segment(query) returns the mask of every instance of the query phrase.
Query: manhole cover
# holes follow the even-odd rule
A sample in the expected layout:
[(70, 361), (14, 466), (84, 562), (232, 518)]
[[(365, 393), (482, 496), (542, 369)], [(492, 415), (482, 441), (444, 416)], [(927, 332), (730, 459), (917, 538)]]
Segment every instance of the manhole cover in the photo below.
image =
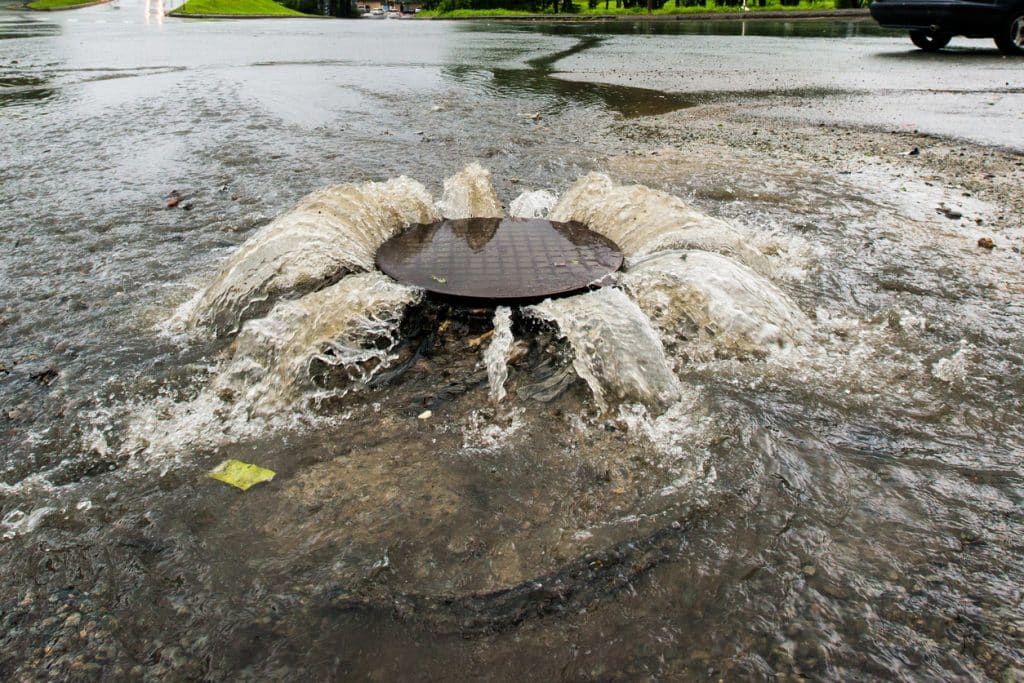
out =
[(538, 219), (469, 218), (414, 225), (384, 243), (377, 252), (376, 261), (382, 271), (398, 281), (448, 296), (492, 300), (529, 300), (580, 290), (618, 269), (623, 261), (622, 253), (614, 242), (578, 223), (561, 223)]

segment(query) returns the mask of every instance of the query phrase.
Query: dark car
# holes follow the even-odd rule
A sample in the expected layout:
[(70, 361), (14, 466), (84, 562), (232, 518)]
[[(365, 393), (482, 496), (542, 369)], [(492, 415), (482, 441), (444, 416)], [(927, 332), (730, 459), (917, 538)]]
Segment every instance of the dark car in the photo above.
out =
[(927, 51), (935, 51), (944, 47), (954, 35), (961, 35), (971, 38), (993, 38), (1000, 51), (1009, 55), (1024, 55), (1024, 0), (876, 0), (870, 6), (871, 15), (884, 27), (909, 30), (910, 38), (916, 46)]

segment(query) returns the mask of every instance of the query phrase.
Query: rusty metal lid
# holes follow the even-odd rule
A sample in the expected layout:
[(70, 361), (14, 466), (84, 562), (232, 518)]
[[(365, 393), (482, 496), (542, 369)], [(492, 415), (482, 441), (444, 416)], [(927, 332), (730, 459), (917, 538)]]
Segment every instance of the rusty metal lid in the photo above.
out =
[(509, 301), (538, 299), (580, 290), (617, 270), (622, 265), (623, 255), (614, 242), (576, 222), (562, 223), (539, 219), (472, 218), (443, 220), (435, 223), (414, 225), (384, 243), (377, 252), (376, 261), (380, 270), (398, 281), (448, 296), (481, 300)]

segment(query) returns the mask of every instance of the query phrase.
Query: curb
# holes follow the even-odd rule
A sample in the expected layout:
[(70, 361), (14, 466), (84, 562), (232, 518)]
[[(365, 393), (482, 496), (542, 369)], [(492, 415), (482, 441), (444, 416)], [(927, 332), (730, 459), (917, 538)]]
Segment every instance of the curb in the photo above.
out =
[(768, 11), (732, 12), (698, 12), (660, 15), (646, 14), (585, 15), (530, 15), (474, 17), (425, 17), (417, 19), (424, 21), (511, 21), (534, 22), (569, 23), (642, 22), (703, 21), (718, 20), (760, 20), (837, 18), (870, 16), (870, 12), (866, 7), (857, 9)]
[(50, 12), (65, 11), (85, 8), (109, 3), (112, 0), (92, 0), (94, 1), (64, 7), (42, 8), (35, 8), (25, 5), (25, 9), (38, 12)]
[[(165, 16), (177, 18), (198, 19), (330, 19), (335, 17), (316, 15), (258, 15), (236, 14), (198, 14), (184, 13), (173, 10), (165, 14)], [(102, 0), (106, 2), (110, 0)]]

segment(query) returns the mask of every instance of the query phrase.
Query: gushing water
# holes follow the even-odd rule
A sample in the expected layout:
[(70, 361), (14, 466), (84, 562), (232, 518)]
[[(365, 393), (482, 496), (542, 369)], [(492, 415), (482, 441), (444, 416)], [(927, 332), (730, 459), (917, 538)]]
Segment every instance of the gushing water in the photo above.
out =
[(622, 292), (616, 289), (607, 288), (563, 299), (549, 299), (526, 310), (540, 319), (554, 322), (573, 348), (573, 368), (590, 387), (595, 400), (602, 410), (607, 409), (609, 401), (641, 402), (652, 405), (668, 405), (678, 394), (677, 380), (672, 371), (659, 336), (641, 309)]
[(635, 263), (621, 279), (622, 285), (667, 338), (679, 341), (690, 340), (702, 342), (709, 338), (716, 353), (727, 355), (764, 355), (772, 350), (800, 342), (808, 337), (809, 322), (800, 310), (773, 284), (744, 265), (718, 254), (698, 251), (674, 251), (657, 254)]
[(490, 344), (484, 352), (484, 361), (487, 369), (491, 401), (496, 404), (503, 400), (506, 395), (504, 385), (508, 375), (507, 363), (511, 352), (514, 339), (511, 328), (511, 310), (507, 307), (501, 306), (496, 309), (494, 317), (494, 333)]
[(381, 183), (347, 184), (323, 189), (308, 196), (294, 209), (280, 217), (261, 230), (230, 258), (204, 292), (192, 313), (192, 325), (200, 328), (211, 327), (220, 335), (236, 333), (243, 321), (264, 314), (278, 300), (300, 296), (336, 282), (349, 273), (372, 270), (377, 247), (397, 231), (411, 223), (435, 221), (439, 216), (426, 189), (418, 182), (400, 177)]
[(377, 272), (352, 275), (331, 286), (297, 300), (280, 302), (266, 317), (246, 322), (235, 343), (233, 356), (196, 398), (184, 403), (158, 401), (137, 411), (130, 422), (123, 451), (148, 453), (144, 460), (164, 468), (170, 464), (161, 458), (201, 444), (210, 447), (272, 431), (284, 432), (298, 428), (305, 422), (317, 420), (306, 410), (311, 404), (341, 396), (361, 386), (392, 361), (391, 351), (400, 339), (398, 330), (406, 308), (420, 299), (423, 292), (399, 284)]
[(623, 186), (615, 184), (606, 174), (591, 173), (581, 178), (565, 192), (550, 213), (550, 219), (557, 221), (578, 221), (615, 241), (627, 257), (637, 257), (668, 249), (696, 249), (718, 252), (732, 256), (761, 273), (771, 274), (771, 265), (765, 256), (750, 246), (740, 233), (723, 221), (706, 216), (672, 195), (640, 185)]
[(399, 341), (398, 328), (406, 308), (421, 297), (421, 291), (397, 283), (377, 272), (350, 276), (334, 285), (297, 300), (280, 302), (265, 318), (249, 321), (240, 333), (234, 358), (217, 382), (222, 390), (236, 389), (244, 393), (245, 403), (260, 411), (278, 410), (289, 406), (304, 392), (311, 398), (320, 399), (346, 393), (353, 383), (364, 383), (389, 363), (391, 351)]
[(547, 218), (559, 199), (556, 195), (546, 190), (537, 190), (522, 193), (509, 204), (509, 213), (512, 218)]
[(479, 217), (493, 217), (500, 218), (504, 216), (504, 212), (491, 181), (490, 171), (473, 162), (453, 176), (445, 180), (443, 196), (436, 206), (444, 218), (457, 219)]

